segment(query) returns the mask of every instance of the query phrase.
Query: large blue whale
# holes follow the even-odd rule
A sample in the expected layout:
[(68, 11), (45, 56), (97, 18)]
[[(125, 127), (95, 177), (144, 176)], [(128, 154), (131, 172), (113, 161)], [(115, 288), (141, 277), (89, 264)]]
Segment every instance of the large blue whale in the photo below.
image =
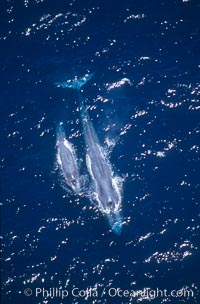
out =
[(75, 78), (74, 80), (55, 84), (59, 87), (66, 88), (72, 88), (77, 90), (78, 98), (80, 106), (81, 119), (82, 121), (84, 138), (86, 147), (86, 163), (89, 175), (90, 175), (91, 183), (89, 194), (89, 198), (107, 218), (110, 226), (113, 231), (117, 234), (121, 234), (122, 228), (122, 221), (121, 206), (122, 202), (121, 189), (121, 179), (114, 175), (112, 167), (110, 162), (103, 148), (100, 144), (99, 140), (92, 124), (86, 107), (83, 100), (80, 90), (85, 83), (90, 80), (93, 74), (86, 74), (82, 79)]

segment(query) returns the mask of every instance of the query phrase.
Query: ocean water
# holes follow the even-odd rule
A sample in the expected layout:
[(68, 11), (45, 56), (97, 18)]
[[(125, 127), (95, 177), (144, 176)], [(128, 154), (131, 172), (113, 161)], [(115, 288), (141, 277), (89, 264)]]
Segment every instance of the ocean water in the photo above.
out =
[[(131, 303), (180, 303), (199, 304), (200, 300), (199, 210), (200, 108), (200, 63), (199, 59), (200, 49), (199, 22), (200, 2), (190, 0), (136, 1), (65, 0), (55, 1), (41, 0), (9, 0), (0, 2), (1, 26), (0, 41), (1, 89), (1, 155), (0, 159), (1, 173), (1, 283), (3, 304), (90, 303), (126, 304)], [(57, 88), (53, 83), (83, 76), (88, 71), (96, 74), (85, 86), (82, 93), (95, 129), (102, 146), (111, 152), (109, 158), (116, 174), (124, 178), (122, 195), (123, 225), (121, 236), (112, 232), (105, 217), (93, 207), (86, 197), (71, 195), (62, 188), (60, 178), (55, 166), (56, 152), (56, 125), (62, 120), (68, 138), (76, 148), (83, 174), (87, 173), (85, 162), (85, 148), (77, 98), (74, 90)]]

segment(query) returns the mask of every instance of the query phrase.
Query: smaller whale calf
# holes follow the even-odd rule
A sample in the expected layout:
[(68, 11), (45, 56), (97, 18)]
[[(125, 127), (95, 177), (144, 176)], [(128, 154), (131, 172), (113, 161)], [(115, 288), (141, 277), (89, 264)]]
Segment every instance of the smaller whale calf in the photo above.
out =
[(75, 149), (72, 143), (69, 142), (66, 138), (65, 132), (63, 127), (60, 123), (57, 127), (56, 134), (57, 162), (60, 172), (64, 179), (64, 186), (65, 186), (70, 190), (77, 194), (79, 194), (81, 190), (81, 181), (77, 159)]

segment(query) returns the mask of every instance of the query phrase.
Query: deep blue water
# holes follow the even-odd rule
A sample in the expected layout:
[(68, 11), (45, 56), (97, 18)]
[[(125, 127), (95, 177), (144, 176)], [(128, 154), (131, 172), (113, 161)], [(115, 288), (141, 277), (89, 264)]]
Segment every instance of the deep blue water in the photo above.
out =
[[(199, 58), (200, 48), (199, 23), (200, 5), (198, 1), (187, 0), (155, 1), (100, 1), (82, 0), (67, 1), (29, 0), (23, 1), (12, 0), (0, 2), (1, 24), (0, 49), (1, 79), (0, 83), (1, 95), (1, 210), (2, 253), (1, 268), (2, 304), (49, 303), (174, 303), (200, 303), (199, 286), (200, 257), (199, 252), (199, 159), (200, 63)], [(84, 145), (76, 95), (72, 90), (57, 88), (53, 83), (84, 75), (87, 71), (96, 73), (94, 77), (84, 88), (83, 95), (89, 108), (89, 113), (102, 146), (106, 147), (106, 138), (116, 143), (110, 155), (110, 161), (115, 169), (115, 173), (124, 178), (123, 191), (123, 209), (124, 221), (122, 233), (119, 237), (111, 231), (105, 217), (91, 206), (87, 198), (70, 195), (61, 187), (59, 176), (55, 169), (56, 144), (55, 131), (56, 125), (60, 120), (65, 123), (66, 134), (77, 148), (78, 157), (82, 163), (82, 171), (86, 173)], [(130, 296), (112, 296), (117, 287), (122, 290), (167, 289), (167, 296), (147, 299), (141, 294), (134, 298)], [(70, 292), (65, 299), (36, 296), (36, 288), (61, 288)], [(96, 287), (98, 294), (87, 298), (73, 296), (71, 291), (75, 288), (82, 290)], [(170, 296), (170, 291), (188, 290), (190, 295)], [(29, 287), (33, 294), (27, 297), (24, 292)]]

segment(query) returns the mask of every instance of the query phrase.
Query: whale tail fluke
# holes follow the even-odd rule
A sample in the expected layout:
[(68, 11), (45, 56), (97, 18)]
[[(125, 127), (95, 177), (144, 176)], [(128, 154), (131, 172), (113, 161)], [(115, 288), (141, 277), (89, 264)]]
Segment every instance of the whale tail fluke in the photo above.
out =
[(85, 74), (83, 77), (79, 78), (76, 76), (74, 79), (65, 81), (63, 82), (57, 82), (54, 84), (58, 87), (65, 88), (70, 88), (75, 89), (79, 91), (94, 75), (94, 73), (90, 73), (92, 74)]

